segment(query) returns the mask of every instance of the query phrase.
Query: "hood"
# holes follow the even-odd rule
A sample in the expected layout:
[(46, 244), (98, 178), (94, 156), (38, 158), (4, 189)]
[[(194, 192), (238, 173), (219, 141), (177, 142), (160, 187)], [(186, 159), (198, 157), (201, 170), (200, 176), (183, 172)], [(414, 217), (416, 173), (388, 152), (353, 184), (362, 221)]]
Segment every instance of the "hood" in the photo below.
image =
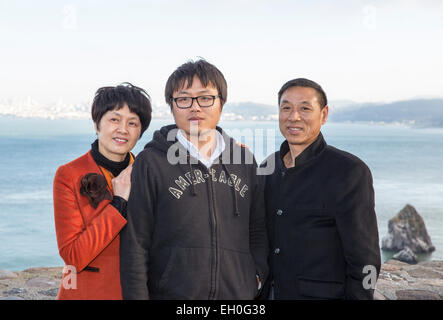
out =
[[(177, 141), (176, 137), (178, 129), (177, 125), (173, 124), (165, 126), (154, 132), (152, 141), (151, 141), (145, 145), (144, 149), (153, 148), (162, 152), (167, 153), (170, 147), (174, 145)], [(232, 155), (233, 148), (238, 147), (233, 139), (224, 132), (221, 128), (217, 126), (216, 130), (221, 133), (225, 142), (226, 147), (222, 154), (222, 155), (228, 152)], [(176, 144), (178, 145), (184, 149), (180, 144)], [(227, 159), (226, 157), (222, 159)]]
[[(189, 161), (190, 157), (189, 153), (181, 143), (177, 143), (176, 137), (178, 129), (177, 125), (173, 124), (162, 127), (161, 129), (154, 132), (152, 141), (145, 145), (144, 149), (148, 149), (152, 148), (167, 154), (167, 156), (173, 156), (176, 160), (170, 163), (176, 163), (178, 159), (178, 163), (189, 166), (191, 174), (193, 174), (192, 165), (192, 161)], [(226, 173), (230, 176), (230, 172), (227, 165), (234, 163), (234, 154), (239, 153), (234, 151), (234, 149), (241, 148), (240, 152), (243, 160), (245, 154), (248, 153), (253, 157), (253, 156), (248, 149), (241, 147), (235, 143), (234, 139), (228, 136), (218, 125), (215, 129), (222, 134), (226, 147), (219, 158), (219, 162), (225, 169)], [(235, 203), (235, 210), (234, 214), (238, 216), (239, 215), (237, 194), (233, 188), (234, 201)], [(190, 191), (192, 196), (196, 196), (195, 189), (192, 183), (191, 185)], [(254, 163), (255, 165), (255, 159), (253, 159)], [(225, 161), (229, 159), (227, 163)]]

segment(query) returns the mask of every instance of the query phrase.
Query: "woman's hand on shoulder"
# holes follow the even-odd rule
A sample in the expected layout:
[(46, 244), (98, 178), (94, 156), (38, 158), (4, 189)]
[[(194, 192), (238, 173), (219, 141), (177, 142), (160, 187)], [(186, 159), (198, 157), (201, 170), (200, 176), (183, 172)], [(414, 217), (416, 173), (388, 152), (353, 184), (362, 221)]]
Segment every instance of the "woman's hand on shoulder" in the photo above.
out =
[(126, 168), (116, 177), (111, 180), (114, 193), (114, 195), (119, 196), (127, 201), (129, 197), (131, 186), (131, 182), (132, 164), (131, 164)]

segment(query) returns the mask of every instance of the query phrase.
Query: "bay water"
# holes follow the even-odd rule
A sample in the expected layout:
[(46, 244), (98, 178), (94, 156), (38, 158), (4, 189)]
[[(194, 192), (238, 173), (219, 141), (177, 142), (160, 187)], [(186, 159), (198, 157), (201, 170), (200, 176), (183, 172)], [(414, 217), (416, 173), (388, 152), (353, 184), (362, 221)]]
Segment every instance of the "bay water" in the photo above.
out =
[[(64, 264), (58, 253), (53, 217), (52, 186), (54, 175), (58, 167), (86, 153), (96, 137), (91, 120), (52, 120), (0, 117), (0, 269), (21, 270), (31, 267), (46, 266), (60, 266)], [(423, 218), (436, 250), (433, 254), (420, 256), (421, 260), (443, 260), (443, 129), (421, 129), (390, 125), (338, 123), (328, 123), (321, 129), (328, 144), (357, 155), (370, 167), (373, 176), (380, 241), (387, 232), (388, 220), (396, 214), (407, 204), (413, 205)], [(278, 150), (283, 138), (279, 131), (277, 122), (223, 121), (219, 125), (234, 137), (250, 147), (259, 163), (273, 151)], [(151, 140), (153, 132), (171, 121), (165, 120), (154, 120), (132, 151), (136, 154), (142, 150), (145, 144)], [(391, 253), (381, 252), (384, 261), (391, 257)], [(263, 149), (258, 144), (265, 144)]]

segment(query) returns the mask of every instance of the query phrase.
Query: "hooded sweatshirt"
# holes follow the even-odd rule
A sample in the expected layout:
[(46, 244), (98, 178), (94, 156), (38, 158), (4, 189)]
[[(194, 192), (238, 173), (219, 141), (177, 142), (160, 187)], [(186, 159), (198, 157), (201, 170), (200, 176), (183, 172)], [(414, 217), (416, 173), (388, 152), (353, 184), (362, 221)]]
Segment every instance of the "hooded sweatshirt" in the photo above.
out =
[(264, 282), (268, 272), (267, 260), (268, 246), (266, 231), (263, 190), (256, 173), (256, 162), (249, 150), (239, 146), (218, 127), (227, 147), (209, 169), (190, 155), (176, 139), (178, 127), (171, 124), (155, 132), (153, 139), (137, 157), (133, 165), (131, 194), (128, 203), (128, 222), (121, 234), (121, 245), (120, 264), (123, 299), (252, 299), (258, 295), (257, 274)]

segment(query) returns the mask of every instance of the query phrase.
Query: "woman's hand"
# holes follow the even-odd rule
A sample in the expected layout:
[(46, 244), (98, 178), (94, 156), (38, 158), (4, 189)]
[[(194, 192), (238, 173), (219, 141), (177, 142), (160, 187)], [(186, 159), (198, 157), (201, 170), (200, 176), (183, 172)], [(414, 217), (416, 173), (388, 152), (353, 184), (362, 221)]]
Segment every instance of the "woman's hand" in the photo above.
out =
[(129, 197), (131, 186), (131, 182), (132, 164), (131, 164), (121, 172), (118, 176), (111, 180), (114, 193), (114, 195), (118, 196), (126, 200), (127, 201)]

